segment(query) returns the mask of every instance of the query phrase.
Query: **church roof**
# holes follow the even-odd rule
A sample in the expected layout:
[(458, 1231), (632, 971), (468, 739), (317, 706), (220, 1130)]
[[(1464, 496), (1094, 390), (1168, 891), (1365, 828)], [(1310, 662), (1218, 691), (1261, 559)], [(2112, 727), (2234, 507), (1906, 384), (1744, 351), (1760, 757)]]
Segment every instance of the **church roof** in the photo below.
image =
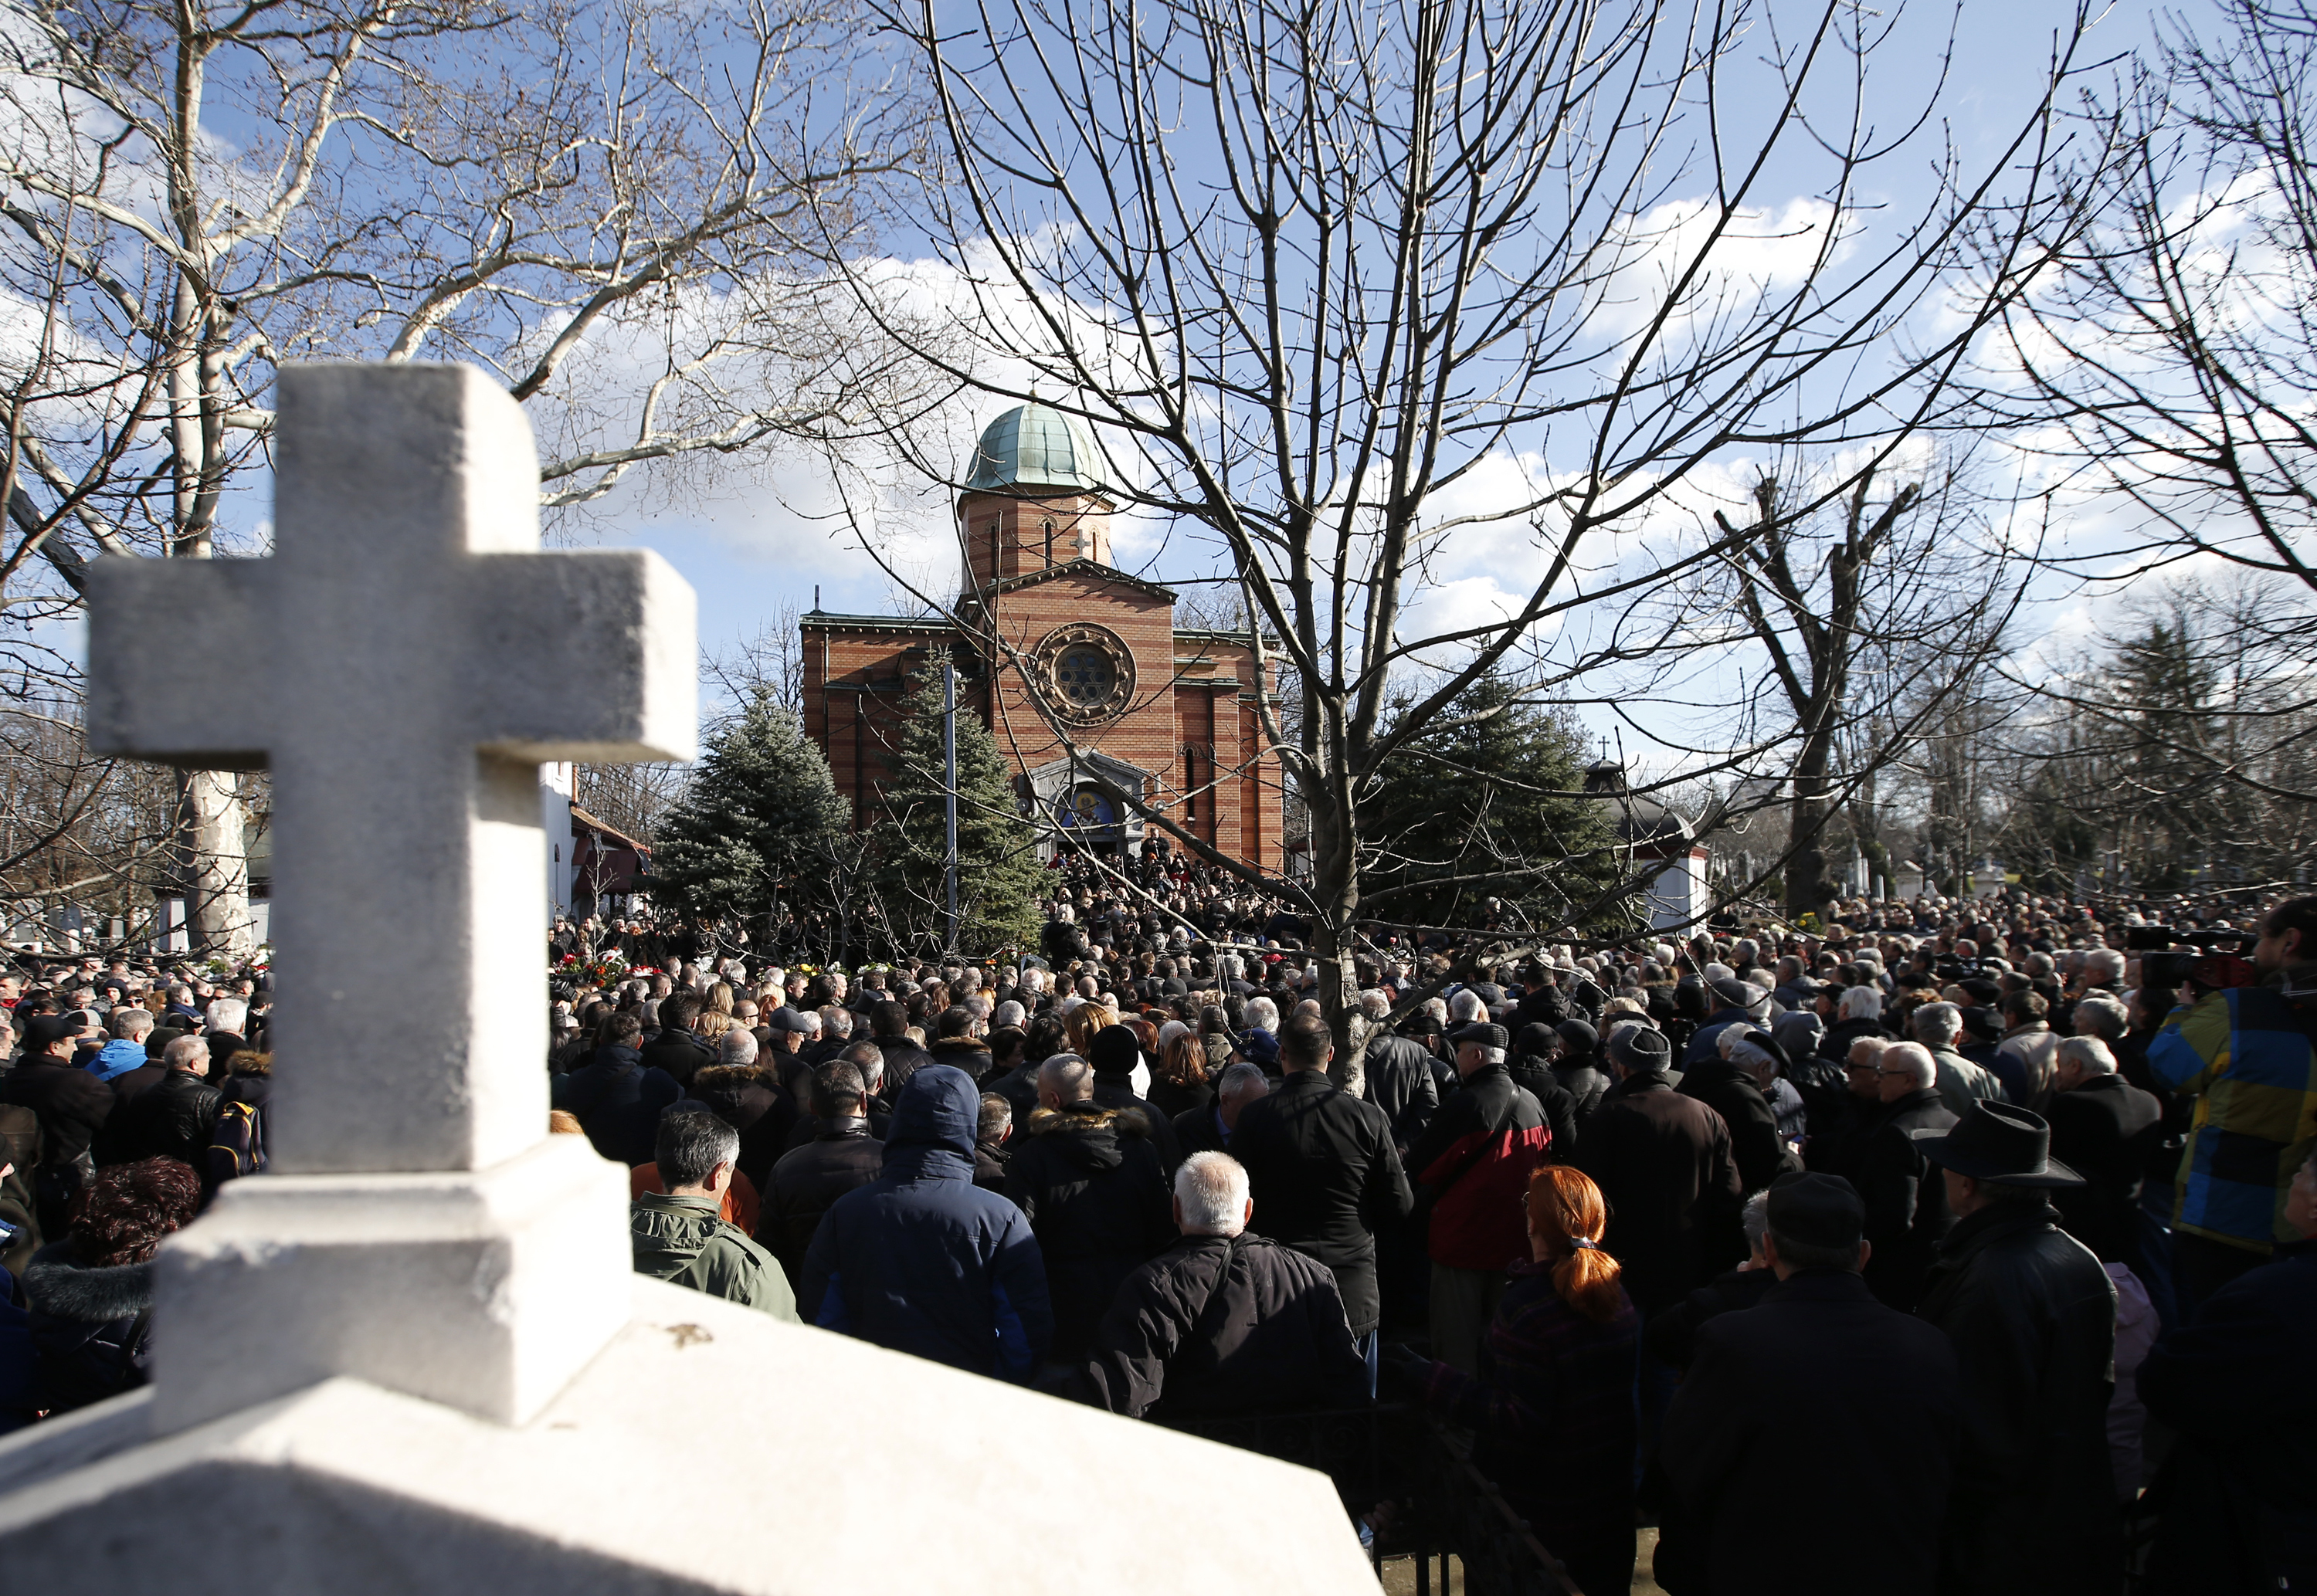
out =
[(1172, 602), (1178, 596), (1174, 590), (1092, 559), (1078, 558), (1001, 580), (990, 585), (989, 592), (1005, 593), (1072, 575), (1119, 584)]
[(969, 491), (1001, 492), (1028, 490), (1096, 492), (1102, 490), (1102, 456), (1085, 422), (1034, 401), (1004, 412), (985, 429), (979, 442), (972, 471), (964, 487)]

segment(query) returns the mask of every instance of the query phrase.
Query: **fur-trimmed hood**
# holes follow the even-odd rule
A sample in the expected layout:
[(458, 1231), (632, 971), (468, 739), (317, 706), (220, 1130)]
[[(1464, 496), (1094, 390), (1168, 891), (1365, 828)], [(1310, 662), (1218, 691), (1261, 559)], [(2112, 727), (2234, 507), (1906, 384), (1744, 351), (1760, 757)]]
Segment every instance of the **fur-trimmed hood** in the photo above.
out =
[(155, 1265), (150, 1262), (96, 1269), (78, 1263), (68, 1242), (44, 1247), (28, 1266), (21, 1279), (28, 1305), (35, 1311), (60, 1320), (97, 1325), (133, 1317), (153, 1306)]
[(1150, 1121), (1140, 1108), (1107, 1109), (1088, 1099), (1055, 1110), (1040, 1109), (1032, 1114), (1024, 1128), (1027, 1136), (1041, 1137), (1082, 1166), (1094, 1171), (1118, 1167), (1124, 1161), (1118, 1141), (1123, 1135), (1148, 1138), (1151, 1133)]

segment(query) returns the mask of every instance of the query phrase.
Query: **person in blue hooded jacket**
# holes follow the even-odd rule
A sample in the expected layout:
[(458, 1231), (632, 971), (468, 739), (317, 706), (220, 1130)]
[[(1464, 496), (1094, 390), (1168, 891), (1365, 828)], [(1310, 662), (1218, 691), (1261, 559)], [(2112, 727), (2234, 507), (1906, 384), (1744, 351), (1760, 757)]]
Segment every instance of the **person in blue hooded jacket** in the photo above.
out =
[(155, 1027), (154, 1016), (141, 1008), (118, 1007), (107, 1021), (111, 1037), (101, 1049), (82, 1066), (108, 1083), (122, 1075), (145, 1066), (148, 1060), (145, 1041)]
[(914, 1072), (893, 1106), (879, 1179), (843, 1196), (828, 1209), (807, 1253), (797, 1303), (806, 1323), (981, 1375), (1026, 1384), (1037, 1374), (1051, 1342), (1052, 1322), (1042, 1258), (1026, 1216), (1013, 1203), (972, 1183), (980, 1094), (970, 1075), (952, 1065), (931, 1065)]

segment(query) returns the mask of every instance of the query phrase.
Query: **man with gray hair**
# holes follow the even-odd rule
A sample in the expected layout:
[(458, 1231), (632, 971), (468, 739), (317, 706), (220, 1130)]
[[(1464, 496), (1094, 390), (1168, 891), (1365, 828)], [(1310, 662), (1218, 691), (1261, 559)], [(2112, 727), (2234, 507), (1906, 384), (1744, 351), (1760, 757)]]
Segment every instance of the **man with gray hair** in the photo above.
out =
[(2071, 1010), (2071, 1023), (2075, 1036), (2099, 1039), (2112, 1047), (2124, 1039), (2130, 1028), (2130, 1017), (2125, 1003), (2104, 995), (2091, 995), (2079, 1000)]
[(1915, 1039), (1931, 1054), (1937, 1071), (1937, 1087), (1945, 1108), (1959, 1118), (1968, 1113), (1972, 1101), (2003, 1097), (2002, 1084), (1992, 1074), (1962, 1056), (1955, 1048), (1964, 1028), (1961, 1010), (1954, 1003), (1938, 1002), (1922, 1005), (1915, 1011), (1910, 1024)]
[(1072, 1374), (1069, 1392), (1081, 1402), (1139, 1418), (1159, 1407), (1167, 1417), (1356, 1406), (1368, 1400), (1368, 1370), (1353, 1341), (1335, 1279), (1328, 1268), (1286, 1246), (1246, 1230), (1255, 1210), (1246, 1171), (1228, 1155), (1206, 1150), (1186, 1157), (1173, 1181), (1172, 1216), (1180, 1239), (1124, 1278), (1097, 1327), (1086, 1360)]
[(228, 1073), (233, 1054), (252, 1049), (243, 1032), (247, 1019), (248, 1004), (244, 999), (220, 996), (208, 1003), (204, 1015), (204, 1033), (210, 1043), (209, 1057), (211, 1074), (221, 1079)]
[(1178, 1146), (1185, 1154), (1199, 1151), (1227, 1151), (1229, 1139), (1247, 1106), (1266, 1095), (1271, 1089), (1269, 1077), (1255, 1065), (1241, 1063), (1230, 1065), (1218, 1079), (1213, 1103), (1186, 1110), (1173, 1120)]
[(1894, 1043), (1882, 1049), (1875, 1062), (1883, 1113), (1862, 1137), (1848, 1174), (1865, 1208), (1865, 1235), (1873, 1251), (1863, 1272), (1869, 1287), (1883, 1303), (1902, 1312), (1913, 1312), (1937, 1256), (1937, 1246), (1954, 1222), (1941, 1173), (1918, 1148), (1917, 1134), (1942, 1134), (1957, 1121), (1937, 1091), (1938, 1069), (1928, 1050), (1917, 1043)]
[[(2052, 1196), (2065, 1229), (2105, 1262), (2138, 1263), (2142, 1184), (2163, 1130), (2161, 1105), (2153, 1095), (2129, 1083), (2119, 1072), (2110, 1045), (2097, 1037), (2079, 1035), (2059, 1040), (2054, 1056), (2054, 1090), (2043, 1110), (2050, 1128), (2050, 1155), (2083, 1177), (2084, 1185), (2056, 1190)], [(2098, 1000), (2085, 999), (2077, 1004), (2080, 1025), (2085, 1007)]]
[(720, 1217), (721, 1201), (732, 1181), (739, 1154), (739, 1134), (702, 1103), (678, 1101), (661, 1113), (655, 1138), (656, 1164), (665, 1192), (644, 1191), (631, 1203), (631, 1246), (636, 1271), (763, 1311), (793, 1323), (797, 1318), (792, 1291), (773, 1255)]

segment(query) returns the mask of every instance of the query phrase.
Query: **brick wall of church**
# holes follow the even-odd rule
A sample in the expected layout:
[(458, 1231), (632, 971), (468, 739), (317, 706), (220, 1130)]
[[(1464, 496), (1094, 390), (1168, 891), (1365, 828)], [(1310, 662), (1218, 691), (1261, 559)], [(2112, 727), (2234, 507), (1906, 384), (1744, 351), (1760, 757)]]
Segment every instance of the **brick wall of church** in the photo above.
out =
[[(978, 669), (962, 688), (961, 702), (981, 716), (1016, 771), (1029, 771), (1065, 756), (1065, 748), (1036, 710), (1021, 674), (1046, 637), (1066, 624), (1096, 624), (1114, 634), (1132, 653), (1135, 667), (1134, 692), (1123, 713), (1074, 732), (1078, 744), (1147, 771), (1153, 789), (1145, 795), (1218, 849), (1274, 872), (1284, 869), (1279, 763), (1265, 750), (1252, 698), (1253, 664), (1248, 646), (1213, 634), (1175, 631), (1171, 595), (1149, 584), (1083, 567), (1007, 588), (993, 596), (997, 631), (1022, 660), (1000, 659), (994, 685)], [(886, 754), (897, 744), (900, 705), (908, 675), (953, 634), (936, 622), (808, 617), (802, 630), (804, 730), (828, 754), (839, 792), (863, 824), (873, 818)]]

